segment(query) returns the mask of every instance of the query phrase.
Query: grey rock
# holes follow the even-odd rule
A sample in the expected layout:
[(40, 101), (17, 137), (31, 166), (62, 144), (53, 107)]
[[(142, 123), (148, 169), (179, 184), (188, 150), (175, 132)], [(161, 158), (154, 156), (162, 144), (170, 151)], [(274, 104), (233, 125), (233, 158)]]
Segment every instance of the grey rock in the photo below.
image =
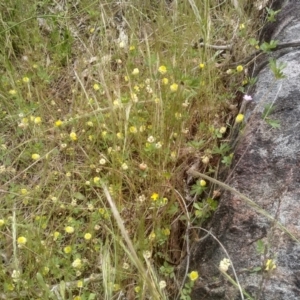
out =
[[(212, 233), (226, 249), (232, 262), (241, 286), (253, 299), (270, 300), (285, 300), (300, 299), (300, 158), (300, 49), (296, 48), (274, 51), (273, 56), (286, 65), (283, 72), (286, 77), (277, 81), (268, 65), (259, 70), (257, 83), (253, 95), (253, 102), (246, 111), (245, 127), (241, 130), (235, 151), (234, 161), (230, 171), (229, 185), (248, 197), (272, 217), (267, 217), (246, 203), (238, 194), (227, 191), (222, 195), (219, 206), (210, 223), (210, 229)], [(222, 275), (218, 267), (221, 260), (227, 257), (219, 243), (211, 235), (193, 245), (190, 258), (190, 270), (198, 270), (200, 277), (195, 284), (192, 296), (192, 300), (242, 299), (239, 290)], [(276, 39), (282, 42), (300, 41), (300, 1), (282, 1), (283, 6), (277, 22), (265, 30), (263, 36), (269, 39)], [(262, 112), (269, 103), (275, 108), (268, 117), (280, 122), (280, 128), (273, 128), (262, 119)], [(276, 269), (271, 272), (265, 271), (267, 258), (276, 262)], [(257, 240), (263, 241), (265, 248), (264, 253), (258, 253), (257, 248)], [(235, 279), (231, 266), (227, 273)], [(280, 228), (279, 223), (283, 225), (289, 233)], [(251, 272), (257, 267), (261, 267), (261, 271)], [(199, 230), (200, 238), (206, 234)]]

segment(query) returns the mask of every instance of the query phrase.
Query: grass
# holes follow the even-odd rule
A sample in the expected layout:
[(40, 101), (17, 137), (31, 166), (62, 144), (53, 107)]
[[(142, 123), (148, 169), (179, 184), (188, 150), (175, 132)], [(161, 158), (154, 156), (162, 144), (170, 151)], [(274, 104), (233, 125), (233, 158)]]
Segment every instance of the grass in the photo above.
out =
[[(179, 295), (184, 283), (189, 290), (198, 275), (187, 269), (185, 279), (178, 273), (178, 266), (184, 258), (192, 238), (187, 232), (190, 225), (201, 227), (217, 207), (216, 187), (205, 180), (185, 184), (185, 171), (195, 163), (199, 172), (217, 178), (219, 166), (230, 165), (231, 151), (228, 141), (237, 112), (236, 107), (244, 92), (247, 78), (246, 66), (241, 66), (228, 72), (228, 64), (246, 57), (256, 49), (248, 43), (249, 37), (255, 37), (258, 29), (256, 10), (243, 11), (240, 6), (238, 11), (231, 3), (205, 0), (171, 1), (132, 0), (127, 2), (101, 1), (60, 2), (8, 0), (1, 4), (0, 35), (0, 67), (1, 177), (0, 238), (3, 260), (0, 271), (1, 299), (121, 299), (123, 294), (129, 299), (188, 299), (188, 295)], [(231, 53), (223, 58), (221, 51), (208, 46), (199, 47), (199, 38), (212, 45), (232, 45)]]

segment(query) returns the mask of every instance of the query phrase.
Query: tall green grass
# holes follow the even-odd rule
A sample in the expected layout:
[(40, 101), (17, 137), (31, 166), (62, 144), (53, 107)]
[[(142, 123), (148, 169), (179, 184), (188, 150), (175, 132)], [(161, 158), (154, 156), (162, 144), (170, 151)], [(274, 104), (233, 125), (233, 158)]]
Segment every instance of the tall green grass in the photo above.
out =
[[(1, 4), (0, 35), (0, 74), (1, 178), (0, 237), (3, 260), (0, 273), (1, 299), (120, 299), (123, 294), (129, 299), (172, 299), (179, 298), (183, 280), (191, 280), (179, 276), (177, 267), (184, 258), (189, 237), (185, 233), (188, 225), (201, 226), (215, 209), (217, 202), (213, 197), (214, 187), (206, 183), (195, 183), (195, 196), (188, 195), (185, 172), (191, 164), (197, 163), (199, 171), (217, 177), (219, 164), (227, 156), (227, 164), (231, 154), (225, 138), (230, 134), (231, 122), (235, 117), (236, 92), (242, 90), (247, 76), (244, 72), (227, 72), (226, 63), (241, 59), (252, 51), (247, 41), (257, 30), (255, 11), (251, 16), (241, 9), (237, 16), (235, 6), (228, 2), (202, 0), (168, 1), (133, 0), (117, 4), (113, 1), (82, 1), (78, 2), (24, 1), (8, 0)], [(232, 45), (232, 51), (224, 58), (219, 51), (207, 46), (199, 47), (199, 39), (210, 45)]]

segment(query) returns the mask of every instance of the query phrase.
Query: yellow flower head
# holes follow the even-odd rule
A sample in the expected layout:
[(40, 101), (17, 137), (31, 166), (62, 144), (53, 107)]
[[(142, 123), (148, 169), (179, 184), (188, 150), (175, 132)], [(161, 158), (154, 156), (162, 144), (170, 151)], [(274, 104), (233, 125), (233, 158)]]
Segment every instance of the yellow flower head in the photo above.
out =
[(163, 75), (167, 73), (167, 69), (166, 66), (162, 65), (158, 68), (159, 73), (161, 73)]
[(236, 68), (237, 73), (238, 72), (242, 72), (243, 70), (243, 66), (242, 65), (238, 65)]
[(170, 234), (170, 229), (169, 228), (165, 228), (164, 230), (163, 228), (163, 233), (165, 236), (169, 236)]
[(9, 94), (12, 95), (16, 95), (17, 91), (16, 93), (16, 90), (12, 89), (13, 90), (9, 90)]
[(89, 233), (86, 233), (84, 236), (85, 241), (86, 240), (90, 240), (92, 237), (93, 236)]
[(138, 68), (134, 68), (133, 72), (132, 70), (132, 75), (138, 75), (139, 73), (139, 69)]
[(206, 185), (206, 181), (204, 180), (200, 180), (199, 183), (201, 187), (205, 187)]
[(60, 232), (57, 231), (53, 233), (53, 240), (58, 240), (56, 239), (60, 236)]
[(156, 236), (155, 232), (151, 232), (149, 236), (149, 240), (153, 240), (157, 237)]
[(198, 279), (199, 275), (197, 271), (192, 271), (189, 275), (191, 281), (194, 281)]
[(204, 69), (205, 65), (204, 63), (200, 63), (199, 66), (200, 69)]
[(133, 133), (137, 133), (138, 130), (137, 129), (135, 126), (131, 126), (129, 129), (130, 132)]
[(178, 89), (178, 84), (174, 83), (170, 86), (170, 90), (173, 92), (176, 92)]
[(81, 259), (78, 258), (74, 260), (72, 264), (72, 267), (78, 269), (80, 269), (82, 267), (82, 263)]
[(30, 81), (31, 80), (27, 77), (23, 77), (22, 81), (25, 83), (29, 83)]
[(21, 194), (24, 195), (28, 194), (28, 190), (24, 188), (22, 189), (21, 190)]
[(239, 29), (241, 30), (245, 29), (245, 24), (243, 22), (241, 25), (240, 23)]
[(100, 182), (100, 178), (98, 177), (94, 177), (93, 181), (94, 181), (95, 184), (98, 184)]
[(265, 271), (271, 271), (275, 269), (276, 267), (276, 265), (272, 259), (268, 259), (266, 263)]
[(121, 167), (123, 170), (127, 170), (128, 169), (128, 165), (124, 162), (121, 166)]
[(76, 133), (72, 131), (69, 136), (70, 136), (70, 137), (72, 141), (76, 141), (77, 139), (77, 134)]
[(96, 91), (98, 91), (100, 88), (99, 84), (95, 83), (93, 86), (93, 89)]
[(35, 153), (36, 154), (32, 154), (32, 159), (35, 160), (39, 160), (40, 159), (40, 155)]
[(71, 253), (72, 249), (72, 247), (71, 246), (68, 246), (64, 247), (64, 252), (67, 254)]
[(66, 226), (68, 227), (65, 227), (65, 231), (70, 234), (74, 233), (74, 227), (70, 226)]
[(18, 237), (17, 241), (18, 245), (25, 245), (27, 243), (27, 239), (23, 236), (19, 236), (21, 237)]
[(161, 80), (163, 85), (168, 85), (169, 82), (168, 78), (165, 77)]
[(151, 198), (154, 202), (155, 201), (159, 198), (159, 194), (157, 193), (153, 193), (151, 196)]
[(36, 124), (40, 124), (42, 122), (41, 117), (35, 117), (34, 120), (35, 125)]
[(60, 127), (63, 123), (61, 120), (57, 120), (55, 123), (56, 128), (57, 127)]
[(241, 123), (244, 119), (244, 115), (242, 114), (238, 114), (236, 117), (236, 121), (235, 119), (236, 123)]

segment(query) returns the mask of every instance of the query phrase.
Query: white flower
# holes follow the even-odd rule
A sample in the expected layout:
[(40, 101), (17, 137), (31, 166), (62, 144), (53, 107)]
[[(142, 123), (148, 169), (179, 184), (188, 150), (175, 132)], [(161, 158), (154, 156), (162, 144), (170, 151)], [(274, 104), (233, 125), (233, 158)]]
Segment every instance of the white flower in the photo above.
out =
[(151, 252), (149, 251), (144, 251), (143, 254), (144, 258), (147, 259), (151, 258)]
[(128, 165), (125, 163), (124, 162), (121, 166), (121, 167), (123, 170), (127, 170), (128, 169)]
[(147, 140), (149, 143), (153, 143), (155, 140), (156, 139), (152, 136), (149, 136)]
[(74, 268), (79, 268), (77, 269), (81, 268), (82, 264), (81, 259), (78, 258), (74, 260), (72, 264), (73, 269)]
[(129, 270), (129, 264), (125, 262), (123, 264), (123, 269), (127, 270), (128, 268)]
[(104, 158), (101, 158), (99, 162), (101, 166), (102, 165), (105, 165), (106, 161)]
[(138, 196), (137, 200), (142, 203), (143, 202), (147, 199), (146, 198), (144, 194), (143, 194), (139, 196)]
[(19, 278), (20, 280), (20, 275), (21, 275), (19, 270), (13, 270), (11, 277), (12, 277), (14, 282), (18, 282)]
[(230, 260), (226, 258), (224, 258), (221, 262), (220, 260), (219, 269), (220, 271), (227, 272), (230, 265)]
[(243, 96), (243, 100), (247, 101), (251, 101), (252, 100), (252, 96), (246, 94), (246, 95)]
[(162, 147), (162, 143), (161, 142), (157, 142), (155, 145), (156, 148), (159, 149)]
[(159, 282), (159, 285), (161, 289), (164, 289), (166, 286), (166, 281), (163, 280)]

